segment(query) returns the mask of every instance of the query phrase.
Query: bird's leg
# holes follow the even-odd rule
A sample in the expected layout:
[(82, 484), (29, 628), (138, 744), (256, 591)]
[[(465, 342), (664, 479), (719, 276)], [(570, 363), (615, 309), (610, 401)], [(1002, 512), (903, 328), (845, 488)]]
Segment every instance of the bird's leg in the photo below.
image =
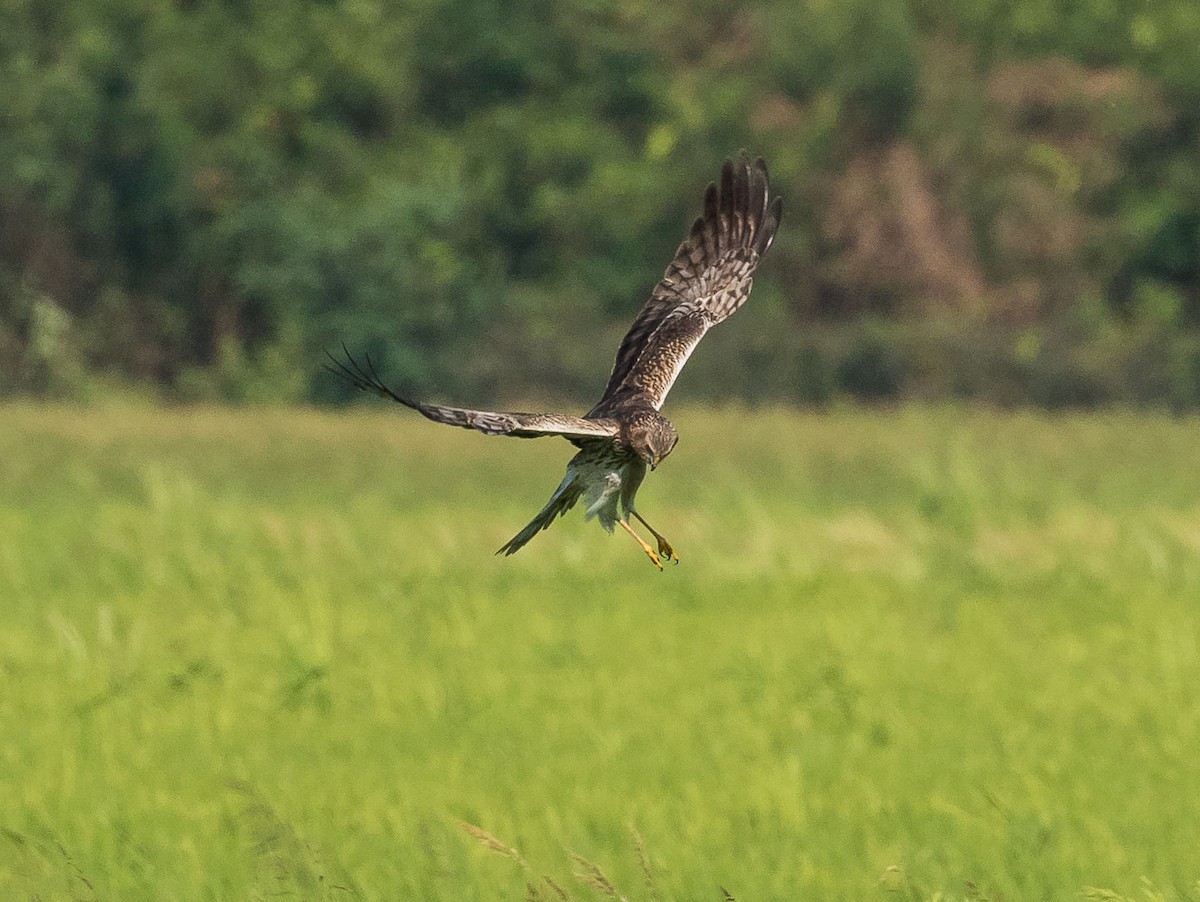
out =
[(670, 543), (649, 524), (639, 513), (635, 510), (630, 512), (636, 518), (649, 530), (656, 539), (658, 543), (658, 553), (662, 556), (677, 563), (679, 562), (679, 558)]
[(659, 556), (650, 545), (641, 538), (624, 519), (617, 519), (617, 523), (631, 535), (638, 543), (655, 566), (661, 571), (663, 567)]

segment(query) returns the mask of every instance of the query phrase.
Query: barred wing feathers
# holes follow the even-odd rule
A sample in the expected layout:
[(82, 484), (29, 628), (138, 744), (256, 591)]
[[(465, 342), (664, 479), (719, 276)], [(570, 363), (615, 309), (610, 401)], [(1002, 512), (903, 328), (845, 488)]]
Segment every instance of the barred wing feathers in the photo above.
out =
[(432, 421), (479, 431), (486, 434), (531, 438), (553, 435), (562, 436), (571, 440), (596, 437), (613, 438), (619, 433), (617, 421), (605, 419), (588, 419), (567, 415), (541, 413), (495, 412), (443, 406), (415, 401), (398, 395), (382, 382), (368, 356), (365, 366), (361, 365), (342, 347), (347, 359), (343, 362), (329, 354), (332, 365), (329, 369), (361, 390), (377, 394), (417, 411)]
[(760, 158), (751, 164), (743, 153), (736, 161), (726, 161), (721, 170), (719, 186), (710, 183), (705, 194), (703, 215), (695, 221), (688, 238), (679, 246), (667, 270), (621, 343), (613, 370), (601, 400), (588, 415), (601, 416), (633, 398), (646, 398), (658, 410), (693, 349), (709, 328), (733, 314), (748, 298), (752, 285), (751, 276), (771, 243), (780, 224), (782, 200), (769, 198), (769, 179), (765, 163)]

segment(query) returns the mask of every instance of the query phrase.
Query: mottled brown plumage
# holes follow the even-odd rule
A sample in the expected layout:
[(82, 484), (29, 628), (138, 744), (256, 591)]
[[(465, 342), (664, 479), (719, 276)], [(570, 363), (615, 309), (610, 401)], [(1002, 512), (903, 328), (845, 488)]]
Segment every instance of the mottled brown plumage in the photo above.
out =
[[(653, 470), (673, 449), (679, 437), (669, 420), (658, 411), (690, 353), (709, 329), (735, 312), (748, 298), (752, 285), (751, 276), (774, 238), (781, 218), (781, 200), (771, 201), (766, 167), (761, 159), (752, 163), (743, 155), (723, 165), (718, 184), (710, 184), (705, 194), (703, 215), (698, 218), (620, 345), (603, 397), (584, 417), (553, 414), (479, 411), (417, 402), (396, 394), (382, 382), (368, 358), (364, 368), (346, 351), (346, 362), (331, 358), (334, 372), (361, 388), (414, 409), (431, 420), (491, 434), (524, 437), (561, 435), (581, 449), (568, 464), (566, 476), (547, 504), (530, 523), (496, 553), (512, 554), (582, 499), (589, 519), (594, 515), (609, 532), (618, 524), (635, 538), (652, 561), (661, 569), (661, 556), (679, 561), (670, 544), (640, 517), (633, 502), (648, 466)], [(630, 515), (640, 521), (657, 540), (657, 552), (636, 534), (627, 520)]]
[(587, 416), (604, 416), (606, 411), (640, 395), (658, 409), (690, 353), (709, 328), (730, 316), (748, 299), (752, 285), (750, 277), (773, 240), (781, 215), (781, 199), (770, 205), (768, 174), (761, 158), (751, 167), (743, 156), (735, 163), (727, 160), (721, 170), (720, 185), (710, 184), (705, 192), (704, 214), (694, 222), (689, 237), (680, 245), (666, 271), (620, 345), (613, 371), (601, 400)]

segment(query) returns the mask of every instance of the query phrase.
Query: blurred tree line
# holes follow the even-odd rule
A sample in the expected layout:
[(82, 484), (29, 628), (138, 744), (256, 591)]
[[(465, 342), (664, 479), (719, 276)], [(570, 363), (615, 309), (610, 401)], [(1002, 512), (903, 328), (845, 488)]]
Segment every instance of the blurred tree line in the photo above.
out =
[(624, 0), (0, 0), (0, 393), (86, 398), (114, 387), (143, 385), (166, 397), (255, 401), (340, 400), (347, 390), (321, 371), (321, 350), (347, 342), (416, 394), (477, 402), (551, 395), (587, 400), (601, 389), (618, 340), (683, 235), (722, 159), (743, 146), (766, 157), (785, 204), (784, 228), (759, 278), (752, 311), (722, 325), (719, 350), (697, 353), (679, 385), (691, 398), (975, 397), (1000, 403), (1200, 405), (1200, 5), (1191, 0), (806, 0), (771, 0), (751, 6), (704, 0), (673, 4)]

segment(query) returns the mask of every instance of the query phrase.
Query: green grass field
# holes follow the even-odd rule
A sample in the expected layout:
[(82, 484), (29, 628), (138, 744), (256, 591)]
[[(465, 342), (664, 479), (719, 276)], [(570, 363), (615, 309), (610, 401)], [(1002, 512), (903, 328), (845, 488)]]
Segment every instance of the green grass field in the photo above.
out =
[[(626, 535), (608, 536), (574, 512), (511, 559), (492, 555), (548, 498), (572, 449), (563, 442), (489, 439), (379, 407), (349, 413), (0, 407), (0, 899), (543, 899), (603, 897), (587, 859), (628, 899), (784, 899), (1197, 900), (1200, 888), (1200, 421), (1134, 414), (1051, 416), (950, 410), (677, 413), (681, 445), (642, 488), (641, 508), (684, 558), (660, 575)], [(460, 820), (490, 832), (523, 860), (471, 836)]]

